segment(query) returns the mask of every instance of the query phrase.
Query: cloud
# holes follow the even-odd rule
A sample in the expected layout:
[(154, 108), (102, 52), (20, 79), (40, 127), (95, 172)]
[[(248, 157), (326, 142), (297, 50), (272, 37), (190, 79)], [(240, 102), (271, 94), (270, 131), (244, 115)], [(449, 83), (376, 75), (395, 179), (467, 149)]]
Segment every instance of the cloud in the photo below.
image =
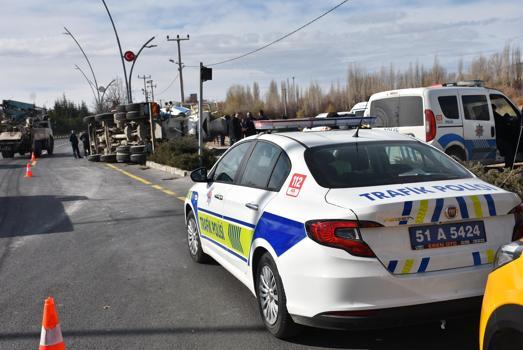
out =
[[(431, 66), (435, 54), (448, 69), (455, 70), (457, 59), (482, 52), (487, 53), (501, 49), (508, 40), (515, 44), (522, 43), (519, 23), (523, 13), (519, 0), (502, 0), (497, 2), (444, 0), (436, 2), (416, 0), (354, 0), (293, 36), (261, 52), (237, 61), (215, 67), (214, 80), (206, 83), (206, 97), (224, 99), (227, 87), (235, 83), (248, 84), (258, 81), (263, 90), (272, 79), (279, 81), (294, 77), (302, 87), (315, 80), (327, 89), (331, 82), (344, 82), (348, 64), (354, 62), (370, 71), (392, 62), (397, 68), (406, 67), (412, 61)], [(188, 66), (197, 66), (199, 62), (212, 63), (239, 55), (261, 46), (296, 28), (339, 2), (335, 0), (316, 1), (310, 0), (277, 1), (205, 0), (192, 1), (128, 0), (124, 3), (107, 0), (120, 34), (123, 48), (137, 51), (142, 43), (154, 35), (157, 48), (145, 50), (136, 64), (133, 80), (134, 98), (142, 98), (137, 74), (151, 74), (159, 91), (164, 90), (177, 74), (176, 67), (168, 59), (177, 59), (176, 43), (166, 41), (166, 35), (190, 35), (190, 40), (182, 43), (183, 62)], [(50, 104), (63, 93), (77, 101), (93, 102), (89, 87), (74, 65), (78, 64), (88, 73), (88, 67), (72, 39), (61, 34), (66, 25), (80, 42), (91, 59), (100, 84), (104, 84), (123, 73), (114, 35), (101, 1), (62, 0), (24, 1), (4, 3), (0, 32), (0, 98), (30, 99), (31, 94), (36, 94), (36, 102)], [(188, 67), (183, 71), (187, 94), (198, 90), (198, 70)], [(179, 83), (175, 82), (160, 98), (175, 100), (179, 95)]]

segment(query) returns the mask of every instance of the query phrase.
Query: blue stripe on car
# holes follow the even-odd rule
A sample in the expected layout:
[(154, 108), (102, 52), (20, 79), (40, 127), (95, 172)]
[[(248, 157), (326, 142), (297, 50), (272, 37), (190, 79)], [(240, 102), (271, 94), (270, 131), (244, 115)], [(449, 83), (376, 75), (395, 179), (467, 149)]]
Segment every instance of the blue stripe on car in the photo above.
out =
[(440, 199), (442, 198), (436, 200), (436, 206), (432, 217), (431, 222), (438, 222), (443, 208), (444, 203), (444, 199)]
[(493, 199), (492, 195), (488, 194), (484, 195), (484, 196), (487, 202), (490, 216), (496, 216), (496, 212), (495, 203)]
[(284, 253), (296, 244), (306, 237), (304, 223), (299, 222), (280, 216), (268, 212), (264, 212), (259, 221), (254, 234), (253, 239), (262, 238), (266, 240), (272, 247), (277, 255), (278, 256)]
[(460, 208), (461, 215), (463, 219), (468, 219), (469, 217), (469, 215), (467, 205), (464, 198), (462, 197), (456, 197), (457, 200)]
[[(402, 214), (402, 216), (410, 216), (410, 215), (412, 208), (413, 202), (411, 201), (406, 201), (405, 203), (404, 201), (404, 206)], [(403, 220), (399, 222), (399, 225), (406, 225), (408, 222), (408, 220)]]
[(424, 257), (421, 262), (418, 271), (418, 273), (425, 272), (428, 266), (430, 259), (429, 257)]

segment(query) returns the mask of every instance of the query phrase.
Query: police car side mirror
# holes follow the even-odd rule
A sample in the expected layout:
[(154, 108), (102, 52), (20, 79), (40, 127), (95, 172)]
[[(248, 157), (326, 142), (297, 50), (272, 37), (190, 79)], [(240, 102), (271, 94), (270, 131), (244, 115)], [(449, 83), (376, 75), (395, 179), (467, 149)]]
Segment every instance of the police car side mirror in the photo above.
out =
[(193, 182), (207, 182), (209, 181), (207, 173), (207, 169), (203, 167), (201, 167), (194, 170), (190, 173), (190, 177)]

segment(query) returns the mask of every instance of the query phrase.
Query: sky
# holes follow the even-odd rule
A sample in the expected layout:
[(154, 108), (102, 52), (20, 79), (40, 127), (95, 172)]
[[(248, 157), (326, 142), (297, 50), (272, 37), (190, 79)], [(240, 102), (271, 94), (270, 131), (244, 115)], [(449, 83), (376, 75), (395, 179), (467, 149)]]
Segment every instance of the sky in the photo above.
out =
[[(314, 80), (326, 89), (333, 83), (345, 83), (348, 64), (356, 64), (370, 72), (393, 63), (396, 68), (407, 67), (410, 61), (430, 66), (436, 55), (445, 68), (455, 72), (460, 57), (466, 63), (479, 54), (489, 55), (500, 50), (506, 43), (523, 46), (523, 7), (520, 0), (475, 1), (471, 0), (351, 0), (333, 12), (285, 40), (246, 58), (214, 67), (213, 80), (205, 83), (204, 98), (224, 100), (228, 87), (234, 84), (251, 84), (256, 80), (264, 93), (272, 79), (279, 81), (295, 78), (297, 85), (304, 87)], [(152, 36), (157, 47), (144, 50), (135, 64), (132, 80), (134, 102), (143, 101), (142, 82), (137, 75), (151, 75), (156, 86), (155, 97), (164, 101), (178, 101), (181, 94), (176, 67), (169, 59), (177, 60), (176, 42), (168, 42), (165, 36), (190, 35), (190, 40), (182, 42), (182, 62), (187, 66), (183, 71), (186, 95), (198, 91), (198, 69), (190, 66), (205, 65), (231, 58), (257, 48), (293, 30), (338, 4), (342, 0), (267, 0), (261, 1), (241, 0), (106, 0), (118, 30), (123, 50), (137, 51)], [(40, 106), (52, 107), (55, 100), (64, 94), (75, 102), (85, 101), (92, 107), (94, 99), (86, 79), (74, 67), (78, 64), (91, 79), (89, 67), (73, 40), (64, 34), (64, 25), (76, 37), (91, 60), (99, 85), (106, 85), (114, 78), (123, 76), (123, 70), (113, 29), (101, 0), (0, 0), (2, 15), (0, 22), (0, 98), (34, 102)]]

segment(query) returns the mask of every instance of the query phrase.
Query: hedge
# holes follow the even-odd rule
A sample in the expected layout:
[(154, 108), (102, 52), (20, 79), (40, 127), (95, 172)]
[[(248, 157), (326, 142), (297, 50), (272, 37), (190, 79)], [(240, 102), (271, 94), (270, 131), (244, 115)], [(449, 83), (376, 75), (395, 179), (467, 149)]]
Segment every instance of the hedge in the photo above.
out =
[(484, 181), (509, 191), (516, 193), (523, 199), (523, 169), (513, 169), (513, 170), (505, 168), (502, 170), (485, 168), (482, 164), (475, 162), (465, 162), (464, 165), (477, 176)]
[[(198, 153), (198, 145), (197, 140), (193, 137), (184, 137), (160, 143), (156, 146), (155, 153), (149, 156), (148, 160), (161, 164), (170, 166), (186, 170), (193, 170), (199, 167), (200, 165)], [(209, 169), (212, 167), (216, 160), (216, 158), (209, 149), (204, 148), (202, 154), (203, 166)]]

